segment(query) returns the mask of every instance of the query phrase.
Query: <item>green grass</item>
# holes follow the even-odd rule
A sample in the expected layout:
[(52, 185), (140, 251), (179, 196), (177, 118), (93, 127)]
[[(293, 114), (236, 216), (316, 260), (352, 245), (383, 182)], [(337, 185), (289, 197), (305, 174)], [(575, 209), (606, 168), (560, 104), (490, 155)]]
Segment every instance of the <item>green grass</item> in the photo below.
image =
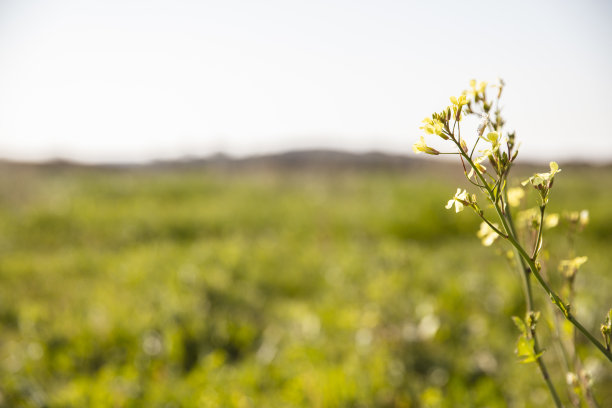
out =
[[(548, 394), (534, 366), (519, 364), (512, 351), (518, 334), (509, 316), (524, 314), (519, 276), (493, 250), (481, 247), (475, 235), (479, 221), (470, 213), (455, 214), (443, 208), (456, 189), (455, 182), (422, 173), (379, 172), (138, 170), (4, 168), (0, 181), (0, 407), (134, 406), (161, 407), (457, 407), (530, 407), (550, 405)], [(575, 310), (594, 333), (612, 302), (610, 283), (612, 231), (612, 171), (569, 168), (557, 178), (550, 210), (590, 208), (592, 221), (577, 247), (590, 258), (578, 277), (579, 296)], [(579, 349), (594, 373), (594, 387), (603, 407), (612, 404), (612, 376), (609, 364), (585, 343)], [(555, 281), (557, 254), (568, 251), (561, 227), (549, 241), (548, 275)], [(550, 347), (543, 357), (552, 363), (557, 351)], [(538, 308), (548, 307), (538, 287)], [(554, 379), (561, 387), (564, 379), (558, 374)]]

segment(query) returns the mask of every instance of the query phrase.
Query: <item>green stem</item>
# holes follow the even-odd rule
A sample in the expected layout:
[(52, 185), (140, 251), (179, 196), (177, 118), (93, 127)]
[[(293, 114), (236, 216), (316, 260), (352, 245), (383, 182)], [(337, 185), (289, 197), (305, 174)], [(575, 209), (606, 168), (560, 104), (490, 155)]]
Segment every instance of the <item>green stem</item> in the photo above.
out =
[(569, 305), (564, 304), (561, 298), (554, 292), (543, 278), (539, 272), (539, 269), (534, 260), (529, 257), (522, 247), (511, 237), (507, 238), (511, 243), (519, 252), (522, 257), (527, 263), (531, 271), (538, 282), (550, 297), (552, 301), (562, 312), (566, 319), (569, 321), (581, 332), (612, 362), (612, 353), (603, 346), (574, 316), (569, 309)]
[[(523, 282), (525, 295), (527, 313), (534, 312), (532, 287), (530, 277), (530, 270), (516, 249), (514, 252), (517, 259), (517, 264)], [(542, 376), (557, 407), (562, 407), (562, 404), (558, 394), (551, 380), (546, 366), (541, 356), (537, 360), (538, 367)], [(511, 213), (507, 208), (504, 213), (508, 224), (510, 234), (518, 241), (517, 235)], [(535, 329), (531, 330), (531, 335), (534, 341), (534, 351), (536, 354), (540, 354), (541, 350)], [(507, 203), (507, 194), (505, 189), (503, 203)]]
[(462, 152), (461, 154), (474, 170), (476, 175), (480, 178), (494, 206), (496, 212), (508, 236), (507, 238), (511, 245), (516, 249), (527, 264), (532, 273), (540, 285), (550, 297), (552, 301), (562, 312), (566, 319), (576, 327), (594, 345), (612, 362), (612, 352), (596, 339), (575, 317), (569, 310), (569, 306), (564, 303), (561, 299), (550, 287), (541, 275), (535, 261), (526, 252), (517, 240), (510, 232), (510, 228), (507, 221), (496, 200), (493, 192), (486, 182), (483, 176), (476, 167), (473, 162), (461, 149), (455, 139), (454, 141)]
[(498, 229), (498, 228), (485, 218), (482, 212), (482, 210), (476, 210), (477, 215), (496, 233), (500, 236), (506, 238), (507, 238), (507, 235)]
[(533, 249), (531, 259), (536, 260), (541, 246), (543, 230), (544, 226), (545, 204), (540, 205), (540, 218), (539, 227), (538, 229), (536, 241), (535, 241)]
[[(550, 377), (541, 356), (536, 359), (539, 368), (549, 390), (552, 396), (555, 403), (556, 407), (563, 408), (563, 405), (558, 394), (557, 393), (555, 388), (550, 379)], [(533, 337), (534, 341), (534, 350), (537, 354), (539, 347), (538, 345), (537, 338)], [(535, 331), (532, 331), (532, 336), (535, 335)]]
[[(463, 155), (480, 179), (489, 196), (504, 227), (506, 234), (500, 234), (508, 239), (512, 238), (513, 241), (518, 243), (511, 216), (507, 210), (506, 213), (509, 219), (507, 221), (503, 211), (501, 211), (492, 191), (484, 179), (483, 175), (479, 172), (471, 159), (464, 154)], [(533, 298), (530, 280), (529, 271), (524, 261), (515, 248), (515, 254), (520, 262), (519, 262), (522, 267), (521, 274), (523, 279), (525, 294), (527, 312), (533, 312)], [(563, 405), (553, 384), (545, 364), (540, 356), (536, 361), (541, 374), (548, 388), (557, 408), (563, 408)], [(539, 344), (535, 330), (530, 330), (530, 334), (534, 341), (534, 351), (537, 355), (540, 351)]]

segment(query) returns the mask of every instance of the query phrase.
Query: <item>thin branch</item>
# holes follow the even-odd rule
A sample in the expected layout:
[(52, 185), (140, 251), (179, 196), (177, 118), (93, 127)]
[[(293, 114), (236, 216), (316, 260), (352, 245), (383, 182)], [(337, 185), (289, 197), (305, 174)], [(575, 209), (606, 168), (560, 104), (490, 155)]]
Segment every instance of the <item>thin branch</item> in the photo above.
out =
[(506, 239), (508, 238), (508, 235), (499, 230), (496, 226), (486, 219), (483, 214), (482, 211), (475, 210), (475, 211), (480, 218), (495, 232), (500, 236)]
[[(507, 221), (499, 207), (498, 203), (494, 200), (495, 196), (491, 188), (487, 186), (483, 176), (478, 170), (471, 159), (463, 152), (462, 155), (474, 170), (477, 175), (485, 185), (485, 189), (492, 201), (495, 209), (505, 230), (508, 234), (508, 240), (516, 249), (528, 265), (535, 278), (551, 299), (551, 300), (563, 313), (566, 319), (582, 332), (589, 341), (595, 345), (612, 363), (612, 352), (609, 350), (590, 333), (575, 317), (569, 310), (569, 305), (563, 302), (561, 298), (550, 287), (547, 282), (543, 279), (535, 262), (527, 253), (514, 237), (510, 233), (510, 228)], [(453, 139), (456, 144), (457, 142)]]
[(535, 261), (539, 252), (542, 240), (542, 236), (544, 225), (544, 220), (545, 208), (546, 206), (544, 204), (540, 206), (540, 219), (539, 226), (534, 244), (534, 245), (531, 258)]
[[(517, 259), (517, 266), (519, 267), (524, 289), (527, 313), (534, 312), (532, 287), (531, 282), (530, 270), (528, 266), (522, 258), (517, 250), (515, 248), (514, 252)], [(546, 366), (541, 357), (537, 359), (538, 368), (553, 398), (557, 407), (562, 407), (557, 391), (552, 383)], [(508, 223), (509, 232), (513, 237), (516, 242), (518, 242), (516, 231), (513, 220), (511, 211), (505, 211), (504, 215)], [(536, 331), (532, 329), (531, 334), (534, 341), (534, 351), (537, 355), (542, 351), (540, 347)], [(507, 189), (503, 189), (502, 196), (502, 205), (507, 205), (508, 200), (507, 193)]]

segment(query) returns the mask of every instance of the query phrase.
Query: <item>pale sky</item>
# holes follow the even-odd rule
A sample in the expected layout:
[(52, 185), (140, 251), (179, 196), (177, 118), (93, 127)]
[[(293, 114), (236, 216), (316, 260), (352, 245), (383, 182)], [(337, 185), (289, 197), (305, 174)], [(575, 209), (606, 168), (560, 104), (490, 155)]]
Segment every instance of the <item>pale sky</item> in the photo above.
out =
[(522, 144), (522, 157), (546, 161), (593, 157), (612, 161), (612, 1), (406, 1), (312, 0), (308, 1), (66, 0), (0, 0), (0, 157), (23, 160), (39, 160), (59, 157), (90, 162), (142, 161), (188, 155), (202, 156), (221, 151), (237, 156), (302, 148), (328, 148), (408, 154), (420, 134), (420, 121), (427, 115), (448, 105), (448, 97), (466, 88), (470, 78), (492, 81), (501, 76), (507, 83), (503, 104), (509, 129), (515, 129)]

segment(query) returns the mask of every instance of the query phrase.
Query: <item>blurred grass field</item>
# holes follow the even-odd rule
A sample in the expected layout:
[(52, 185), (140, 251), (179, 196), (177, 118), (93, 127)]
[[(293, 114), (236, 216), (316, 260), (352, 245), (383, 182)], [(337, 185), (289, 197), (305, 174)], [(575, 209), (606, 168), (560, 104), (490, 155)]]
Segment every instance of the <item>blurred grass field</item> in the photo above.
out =
[[(3, 165), (0, 177), (0, 407), (549, 407), (549, 396), (534, 366), (519, 364), (513, 352), (518, 333), (509, 316), (524, 314), (519, 276), (496, 254), (507, 247), (483, 248), (475, 235), (479, 222), (471, 213), (456, 214), (443, 208), (459, 183), (442, 172), (386, 170), (366, 171), (164, 168), (116, 169)], [(590, 257), (578, 277), (577, 314), (595, 334), (612, 302), (612, 211), (612, 168), (569, 167), (557, 179), (551, 200), (551, 211), (590, 209), (591, 223), (577, 243), (579, 254)], [(590, 346), (583, 344), (579, 350), (594, 377), (594, 390), (603, 406), (612, 406), (612, 369)], [(551, 280), (558, 283), (556, 265), (568, 248), (561, 225), (545, 242), (551, 254), (546, 266)], [(540, 289), (536, 288), (539, 309), (549, 307)], [(562, 386), (561, 368), (553, 366), (555, 382)], [(549, 347), (543, 358), (552, 361), (557, 350)], [(550, 335), (542, 323), (544, 344)]]

